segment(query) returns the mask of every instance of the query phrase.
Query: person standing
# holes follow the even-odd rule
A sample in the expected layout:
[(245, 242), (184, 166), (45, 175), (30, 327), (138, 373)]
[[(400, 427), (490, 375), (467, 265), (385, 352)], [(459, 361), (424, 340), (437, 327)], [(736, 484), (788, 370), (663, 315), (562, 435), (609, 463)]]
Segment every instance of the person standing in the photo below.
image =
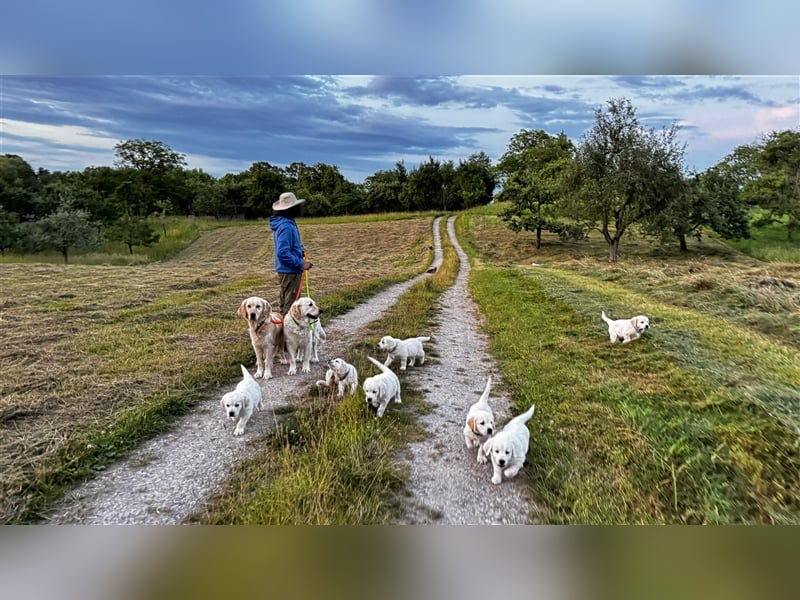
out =
[(280, 195), (279, 200), (272, 205), (273, 214), (269, 220), (270, 227), (273, 233), (274, 245), (274, 266), (280, 286), (280, 311), (283, 316), (287, 314), (292, 304), (296, 299), (301, 285), (304, 272), (314, 265), (306, 259), (304, 247), (301, 242), (299, 231), (295, 219), (301, 214), (303, 199), (298, 199), (293, 192), (285, 192)]

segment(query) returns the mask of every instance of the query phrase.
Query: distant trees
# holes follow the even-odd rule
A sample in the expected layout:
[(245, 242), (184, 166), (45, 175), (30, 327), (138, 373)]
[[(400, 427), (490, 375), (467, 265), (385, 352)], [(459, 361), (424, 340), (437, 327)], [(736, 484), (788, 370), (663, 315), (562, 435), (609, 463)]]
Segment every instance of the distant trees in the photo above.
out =
[(742, 192), (743, 198), (749, 202), (762, 208), (764, 213), (757, 223), (761, 225), (785, 220), (786, 225), (787, 239), (791, 241), (800, 228), (800, 130), (773, 131), (744, 154), (752, 159), (750, 165), (751, 172), (755, 171), (756, 176), (749, 179), (744, 185)]
[(686, 239), (710, 230), (725, 238), (748, 237), (750, 220), (756, 215), (755, 225), (783, 223), (790, 240), (800, 231), (800, 130), (770, 132), (756, 143), (741, 146), (705, 172), (686, 175), (683, 171), (684, 146), (677, 141), (677, 125), (655, 130), (642, 125), (629, 99), (613, 99), (595, 110), (595, 125), (575, 144), (562, 132), (554, 136), (542, 130), (522, 130), (510, 138), (508, 148), (495, 166), (487, 154), (481, 151), (455, 163), (430, 156), (419, 165), (409, 166), (398, 160), (393, 169), (377, 171), (361, 184), (350, 183), (334, 164), (293, 162), (283, 168), (258, 160), (243, 172), (226, 174), (218, 179), (198, 169), (187, 170), (185, 156), (160, 141), (137, 139), (117, 143), (115, 167), (87, 167), (83, 172), (35, 172), (22, 157), (10, 154), (0, 156), (0, 251), (57, 248), (67, 261), (71, 248), (91, 248), (102, 236), (125, 243), (132, 254), (134, 246), (147, 246), (158, 240), (153, 221), (163, 218), (168, 215), (209, 215), (218, 218), (267, 218), (280, 193), (289, 190), (306, 199), (305, 214), (311, 216), (407, 211), (456, 211), (491, 202), (497, 183), (502, 184), (498, 199), (510, 203), (501, 216), (513, 231), (534, 230), (538, 249), (545, 230), (566, 238), (580, 238), (593, 228), (599, 231), (609, 245), (609, 260), (617, 261), (622, 236), (633, 226), (641, 233), (686, 246)]

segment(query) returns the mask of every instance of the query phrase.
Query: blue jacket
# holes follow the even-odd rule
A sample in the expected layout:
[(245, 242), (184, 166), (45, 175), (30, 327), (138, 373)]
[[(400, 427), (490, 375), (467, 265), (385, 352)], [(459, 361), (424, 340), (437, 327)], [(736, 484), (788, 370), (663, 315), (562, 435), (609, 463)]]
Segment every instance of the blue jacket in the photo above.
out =
[(295, 220), (284, 216), (277, 215), (270, 217), (269, 222), (274, 238), (274, 254), (275, 272), (280, 273), (302, 273), (304, 262), (304, 249), (301, 243), (299, 232)]

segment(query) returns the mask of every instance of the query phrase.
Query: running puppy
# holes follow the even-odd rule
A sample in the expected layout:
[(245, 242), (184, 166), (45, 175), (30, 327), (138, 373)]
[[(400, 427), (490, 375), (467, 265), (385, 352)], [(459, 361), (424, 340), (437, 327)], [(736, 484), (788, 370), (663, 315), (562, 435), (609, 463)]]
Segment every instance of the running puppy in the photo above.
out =
[(604, 311), (601, 311), (601, 318), (607, 323), (609, 335), (611, 343), (615, 343), (620, 340), (624, 344), (639, 338), (643, 332), (649, 328), (649, 320), (647, 316), (641, 315), (636, 316), (630, 319), (623, 319), (613, 320), (608, 317)]
[(268, 379), (272, 378), (271, 369), (275, 355), (283, 349), (283, 327), (281, 314), (273, 310), (269, 302), (259, 296), (253, 296), (243, 300), (238, 309), (237, 314), (248, 321), (248, 329), (252, 346), (256, 355), (257, 367), (254, 377)]
[(335, 358), (327, 361), (328, 368), (326, 372), (325, 380), (317, 380), (316, 384), (318, 388), (326, 387), (332, 389), (337, 387), (337, 398), (343, 398), (346, 394), (350, 395), (354, 394), (358, 386), (358, 376), (356, 368), (351, 364), (340, 358)]
[(463, 430), (464, 437), (467, 448), (478, 448), (477, 455), (477, 462), (482, 464), (486, 462), (487, 458), (480, 448), (494, 432), (494, 418), (492, 409), (488, 402), (490, 389), (492, 380), (491, 375), (487, 381), (485, 389), (478, 401), (472, 404), (468, 411), (466, 418), (466, 423)]
[(526, 423), (533, 415), (536, 405), (532, 405), (528, 411), (510, 420), (503, 429), (485, 442), (482, 447), (483, 452), (492, 459), (493, 475), (491, 480), (493, 484), (501, 484), (503, 477), (511, 478), (517, 475), (524, 463), (528, 449), (530, 434)]
[(391, 399), (396, 403), (401, 403), (401, 396), (400, 383), (396, 374), (389, 368), (372, 357), (366, 357), (372, 362), (381, 370), (380, 374), (366, 378), (363, 383), (363, 388), (367, 405), (376, 412), (377, 417), (382, 417)]
[(301, 297), (293, 303), (283, 321), (283, 331), (286, 342), (286, 347), (289, 354), (289, 364), (288, 375), (293, 375), (297, 373), (297, 362), (302, 360), (302, 371), (306, 373), (310, 372), (310, 361), (312, 354), (315, 327), (319, 326), (318, 322), (316, 326), (312, 323), (318, 320), (322, 311), (311, 297)]
[(245, 428), (255, 409), (263, 409), (263, 399), (260, 385), (244, 366), (240, 364), (243, 377), (234, 390), (223, 395), (221, 405), (228, 417), (234, 421), (238, 419), (233, 435), (240, 436), (244, 433)]
[(424, 364), (425, 358), (425, 352), (423, 346), (423, 342), (429, 341), (431, 337), (416, 337), (403, 340), (388, 335), (381, 338), (378, 344), (378, 348), (389, 353), (384, 364), (387, 368), (397, 356), (400, 360), (400, 370), (405, 372), (407, 364), (414, 367), (416, 359), (419, 359), (419, 365)]

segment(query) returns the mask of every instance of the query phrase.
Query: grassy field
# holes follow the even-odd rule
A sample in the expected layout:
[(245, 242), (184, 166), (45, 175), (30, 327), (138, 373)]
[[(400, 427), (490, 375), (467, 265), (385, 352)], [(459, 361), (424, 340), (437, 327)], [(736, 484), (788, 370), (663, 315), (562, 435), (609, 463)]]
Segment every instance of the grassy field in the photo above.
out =
[[(143, 438), (163, 430), (174, 416), (182, 414), (218, 387), (239, 378), (238, 363), (247, 364), (253, 357), (244, 322), (235, 314), (241, 299), (256, 294), (276, 302), (279, 288), (272, 269), (272, 237), (266, 222), (209, 229), (181, 252), (166, 261), (124, 266), (73, 263), (8, 263), (0, 265), (0, 325), (4, 336), (0, 354), (0, 522), (28, 521), (62, 491), (63, 487), (123, 456)], [(300, 222), (303, 240), (315, 265), (310, 276), (311, 293), (325, 304), (327, 314), (334, 317), (389, 284), (422, 271), (431, 259), (431, 215), (417, 217), (338, 219), (331, 224), (310, 220)]]
[[(529, 234), (509, 235), (491, 210), (458, 223), (475, 262), (470, 288), (486, 315), (492, 351), (504, 364), (504, 379), (513, 387), (515, 404), (520, 410), (536, 401), (538, 417), (533, 426), (531, 491), (544, 505), (548, 523), (800, 523), (800, 289), (798, 264), (761, 262), (713, 241), (693, 244), (685, 254), (635, 239), (624, 240), (619, 264), (606, 262), (602, 240), (565, 245), (550, 237), (537, 252)], [(602, 309), (616, 319), (642, 313), (650, 315), (652, 329), (632, 345), (610, 345), (600, 314)]]
[[(800, 268), (790, 247), (781, 260), (760, 260), (713, 240), (692, 241), (686, 254), (626, 234), (618, 263), (608, 264), (605, 244), (599, 239), (567, 244), (547, 235), (538, 252), (529, 233), (514, 234), (498, 220), (499, 205), (458, 215), (459, 239), (474, 261), (469, 287), (487, 316), (486, 327), (517, 410), (537, 404), (527, 470), (531, 492), (549, 523), (800, 523)], [(5, 341), (0, 353), (0, 517), (4, 522), (30, 520), (67, 483), (122, 456), (141, 439), (168, 426), (171, 417), (185, 411), (216, 386), (236, 378), (235, 363), (247, 360), (252, 350), (234, 311), (242, 297), (256, 293), (274, 300), (278, 289), (271, 272), (271, 237), (264, 223), (204, 231), (188, 248), (162, 263), (123, 265), (0, 264), (0, 321)], [(404, 475), (390, 459), (395, 450), (415, 435), (414, 414), (426, 409), (422, 395), (404, 390), (405, 411), (392, 413), (393, 427), (361, 421), (361, 396), (337, 406), (313, 398), (306, 410), (288, 414), (271, 443), (270, 462), (247, 461), (196, 521), (214, 523), (377, 523), (389, 521)], [(420, 271), (429, 261), (431, 215), (385, 222), (386, 217), (300, 223), (314, 263), (311, 282), (313, 296), (324, 298), (328, 315), (339, 314), (382, 286)], [(451, 281), (457, 267), (453, 252), (447, 247), (445, 264), (438, 274), (412, 289), (376, 329), (409, 327), (409, 336), (432, 318), (429, 307)], [(618, 317), (649, 314), (652, 329), (632, 345), (610, 345), (599, 311)], [(747, 251), (761, 257), (773, 256), (769, 239), (758, 239)], [(364, 355), (364, 348), (352, 348), (352, 356)]]

